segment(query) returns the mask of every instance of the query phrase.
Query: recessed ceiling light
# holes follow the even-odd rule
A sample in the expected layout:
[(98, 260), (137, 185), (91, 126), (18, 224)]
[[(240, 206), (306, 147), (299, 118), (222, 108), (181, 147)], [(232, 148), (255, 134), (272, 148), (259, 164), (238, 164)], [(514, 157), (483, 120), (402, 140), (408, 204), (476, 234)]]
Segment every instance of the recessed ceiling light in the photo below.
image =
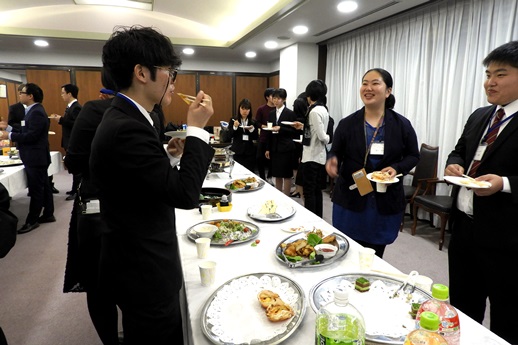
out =
[(340, 2), (337, 6), (338, 11), (343, 13), (347, 13), (355, 11), (357, 9), (358, 5), (356, 1), (342, 1), (344, 2)]
[(250, 51), (248, 52), (246, 52), (245, 55), (247, 58), (252, 58), (256, 57), (257, 53), (256, 55), (256, 52)]
[(123, 7), (153, 11), (153, 0), (73, 0), (78, 5), (101, 5), (112, 6)]
[(43, 40), (35, 40), (34, 43), (37, 46), (42, 47), (46, 47), (50, 44), (47, 41)]
[(278, 44), (277, 42), (273, 41), (268, 41), (266, 42), (265, 42), (264, 46), (269, 49), (273, 49), (277, 48)]
[(194, 49), (190, 48), (184, 48), (182, 51), (183, 53), (187, 55), (191, 55), (194, 54)]
[(308, 27), (301, 25), (297, 26), (296, 26), (292, 29), (293, 33), (298, 34), (306, 34), (308, 31)]

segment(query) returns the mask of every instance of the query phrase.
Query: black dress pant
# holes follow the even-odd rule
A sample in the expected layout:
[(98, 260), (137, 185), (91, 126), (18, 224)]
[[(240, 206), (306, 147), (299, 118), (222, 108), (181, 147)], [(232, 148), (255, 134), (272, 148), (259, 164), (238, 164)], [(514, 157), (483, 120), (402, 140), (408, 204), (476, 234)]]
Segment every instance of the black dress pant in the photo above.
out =
[[(272, 176), (271, 167), (271, 160), (270, 160), (265, 157), (266, 147), (266, 143), (262, 142), (258, 142), (257, 151), (257, 163), (256, 161), (257, 169), (258, 173), (261, 179), (265, 180), (267, 176), (269, 178), (273, 177)], [(266, 175), (266, 170), (268, 170), (268, 172)]]
[(323, 198), (322, 189), (325, 189), (326, 175), (325, 166), (315, 162), (306, 162), (301, 165), (303, 185), (304, 203), (305, 208), (311, 211), (321, 218), (323, 215)]
[[(516, 330), (516, 320), (513, 315), (518, 308), (518, 300), (515, 285), (508, 280), (514, 273), (509, 271), (510, 263), (516, 262), (515, 250), (494, 248), (487, 248), (481, 240), (476, 240), (474, 233), (474, 219), (459, 210), (454, 219), (448, 253), (450, 303), (478, 322), (482, 324), (486, 307), (486, 301), (489, 297), (490, 307), (490, 329), (496, 334), (513, 344), (518, 344), (518, 334)], [(494, 229), (487, 229), (487, 236), (495, 236)]]
[(28, 190), (31, 200), (30, 199), (29, 213), (26, 220), (26, 224), (33, 224), (37, 222), (40, 215), (45, 218), (52, 216), (54, 212), (53, 195), (47, 173), (47, 166), (39, 166), (35, 167), (26, 165), (25, 170), (27, 178)]

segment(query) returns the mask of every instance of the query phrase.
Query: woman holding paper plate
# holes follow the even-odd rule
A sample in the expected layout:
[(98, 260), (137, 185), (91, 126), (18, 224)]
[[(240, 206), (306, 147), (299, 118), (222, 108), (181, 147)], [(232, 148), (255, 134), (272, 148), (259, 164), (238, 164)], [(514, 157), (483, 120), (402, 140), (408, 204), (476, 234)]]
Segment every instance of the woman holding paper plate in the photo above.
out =
[[(363, 76), (359, 94), (365, 106), (341, 120), (335, 130), (333, 142), (326, 164), (326, 170), (331, 178), (337, 178), (332, 197), (333, 205), (333, 226), (364, 246), (376, 249), (376, 255), (381, 258), (387, 245), (393, 243), (398, 234), (403, 213), (406, 206), (402, 180), (396, 181), (396, 174), (406, 174), (415, 167), (419, 160), (419, 151), (416, 134), (409, 120), (392, 110), (396, 101), (392, 93), (393, 79), (389, 72), (380, 68), (368, 70)], [(374, 171), (387, 172), (392, 180), (385, 192), (377, 192), (365, 175)]]

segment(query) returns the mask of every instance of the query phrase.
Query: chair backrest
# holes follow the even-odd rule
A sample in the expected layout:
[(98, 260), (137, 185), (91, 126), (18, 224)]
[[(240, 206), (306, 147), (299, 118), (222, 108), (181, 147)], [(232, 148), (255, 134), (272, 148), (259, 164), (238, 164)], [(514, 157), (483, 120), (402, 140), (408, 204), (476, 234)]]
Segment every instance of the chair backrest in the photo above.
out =
[(413, 175), (412, 186), (417, 186), (419, 179), (423, 179), (436, 178), (437, 176), (438, 159), (439, 147), (432, 146), (422, 143), (420, 150), (420, 159), (416, 167)]

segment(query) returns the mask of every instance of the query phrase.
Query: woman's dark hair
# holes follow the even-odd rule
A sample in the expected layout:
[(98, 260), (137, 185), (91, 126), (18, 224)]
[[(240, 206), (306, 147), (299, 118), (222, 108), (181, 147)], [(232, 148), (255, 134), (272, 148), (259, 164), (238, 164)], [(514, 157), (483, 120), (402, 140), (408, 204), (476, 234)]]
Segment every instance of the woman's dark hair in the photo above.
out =
[(507, 64), (515, 68), (518, 68), (518, 41), (511, 41), (496, 48), (487, 55), (483, 61), (483, 66), (487, 67), (491, 63), (503, 64)]
[[(380, 74), (382, 78), (382, 79), (388, 88), (392, 88), (393, 86), (393, 80), (391, 74), (387, 71), (381, 68), (374, 68), (369, 70), (363, 75), (362, 80), (364, 79), (365, 75), (369, 73), (370, 72), (374, 71)], [(395, 104), (395, 98), (393, 94), (391, 93), (385, 101), (385, 108), (388, 109), (393, 109), (393, 108)]]
[(276, 88), (272, 94), (273, 97), (277, 97), (283, 99), (284, 101), (287, 97), (287, 92), (286, 90), (282, 88), (278, 88), (277, 90)]
[(32, 95), (33, 97), (34, 102), (40, 103), (43, 101), (43, 97), (44, 97), (42, 89), (36, 84), (32, 83), (27, 83), (25, 86), (25, 91), (27, 95)]
[(327, 93), (327, 87), (323, 81), (319, 79), (310, 82), (307, 86), (305, 92), (306, 94), (312, 101), (324, 103), (325, 97)]
[(118, 27), (105, 44), (103, 48), (102, 57), (103, 66), (102, 71), (103, 76), (101, 80), (113, 82), (112, 89), (117, 91), (126, 89), (131, 86), (134, 68), (138, 64), (147, 67), (150, 71), (152, 80), (155, 81), (157, 66), (177, 69), (181, 64), (181, 59), (175, 52), (172, 44), (169, 38), (150, 27), (133, 26), (131, 27)]
[(297, 118), (300, 119), (305, 117), (308, 107), (307, 100), (303, 98), (296, 98), (293, 104), (293, 110)]
[(239, 117), (237, 118), (241, 119), (241, 115), (239, 111), (240, 108), (247, 109), (251, 110), (250, 111), (247, 117), (247, 120), (251, 120), (252, 118), (252, 106), (250, 100), (245, 98), (241, 100), (238, 106), (238, 113)]

